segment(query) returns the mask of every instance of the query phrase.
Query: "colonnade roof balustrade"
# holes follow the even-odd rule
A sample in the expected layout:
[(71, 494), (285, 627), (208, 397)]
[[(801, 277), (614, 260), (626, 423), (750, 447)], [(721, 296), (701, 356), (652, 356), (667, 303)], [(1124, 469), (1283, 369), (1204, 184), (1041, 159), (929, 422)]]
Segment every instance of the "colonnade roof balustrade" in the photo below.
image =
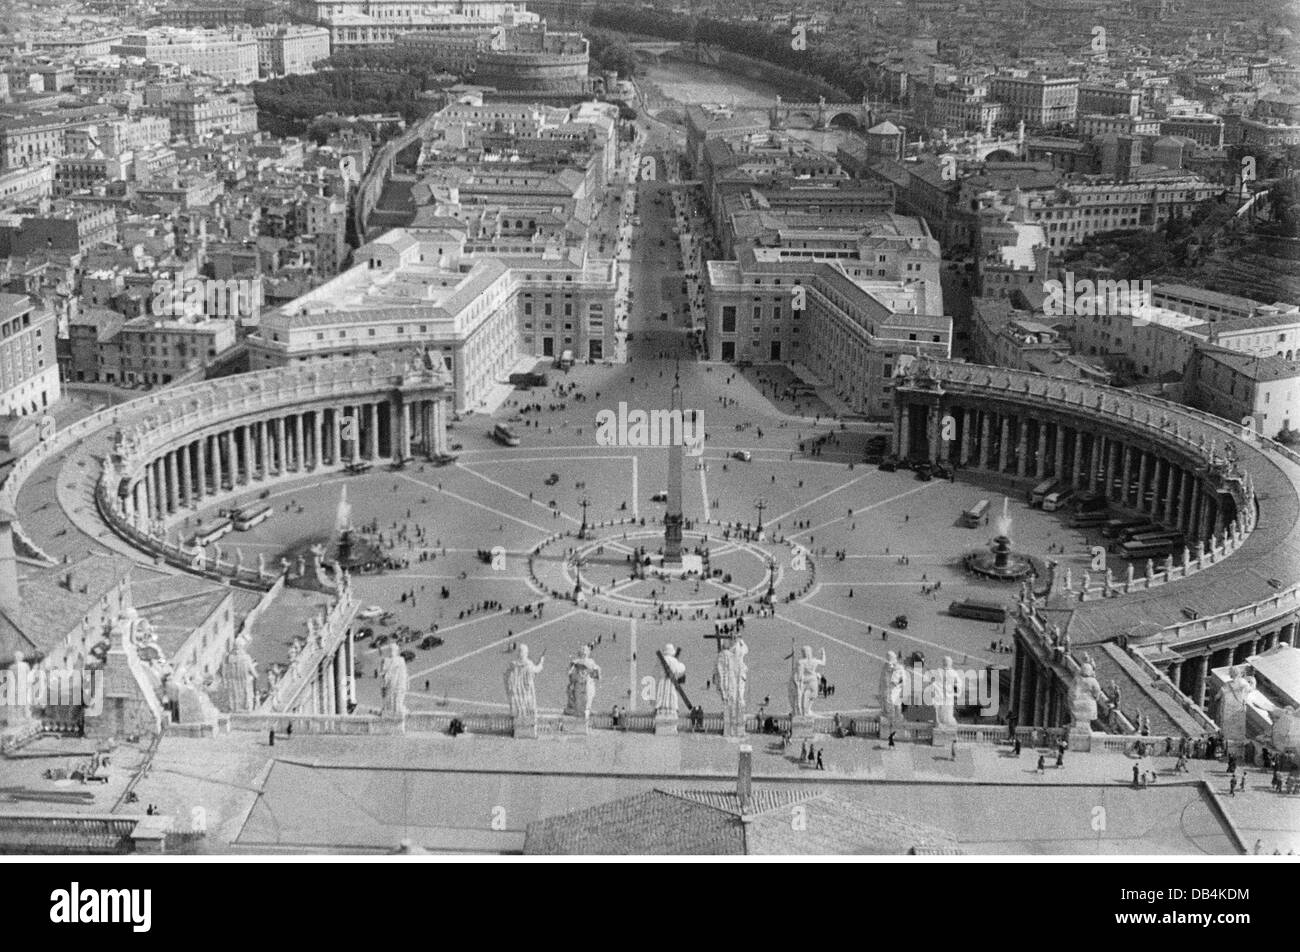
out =
[(1242, 478), (1230, 487), (1252, 491), (1259, 513), (1252, 531), (1230, 556), (1191, 577), (1151, 589), (1095, 601), (1063, 603), (1059, 607), (1073, 610), (1068, 631), (1075, 645), (1106, 641), (1139, 628), (1151, 632), (1142, 642), (1176, 649), (1182, 644), (1229, 637), (1294, 613), (1300, 608), (1300, 453), (1221, 418), (1162, 398), (1081, 381), (1069, 381), (1033, 372), (918, 357), (897, 387), (901, 400), (919, 402), (937, 397), (954, 405), (972, 397), (988, 408), (1008, 403), (1033, 411), (1049, 411), (1086, 431), (1090, 428), (1126, 431), (1136, 448), (1151, 450), (1177, 446), (1182, 457), (1199, 460), (1196, 473), (1205, 478), (1212, 469), (1236, 471)]

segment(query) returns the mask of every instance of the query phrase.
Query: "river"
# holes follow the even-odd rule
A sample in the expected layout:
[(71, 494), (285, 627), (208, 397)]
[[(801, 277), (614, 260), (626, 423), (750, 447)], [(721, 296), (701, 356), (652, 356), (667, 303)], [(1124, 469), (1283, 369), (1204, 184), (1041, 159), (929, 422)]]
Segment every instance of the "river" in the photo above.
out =
[[(660, 65), (643, 65), (639, 80), (653, 84), (661, 95), (682, 104), (712, 103), (752, 109), (768, 109), (778, 97), (777, 87), (714, 67), (684, 61), (666, 60)], [(808, 142), (816, 148), (833, 154), (839, 145), (855, 136), (846, 131), (817, 131), (809, 129), (787, 130), (794, 137)], [(662, 110), (653, 108), (655, 114)]]

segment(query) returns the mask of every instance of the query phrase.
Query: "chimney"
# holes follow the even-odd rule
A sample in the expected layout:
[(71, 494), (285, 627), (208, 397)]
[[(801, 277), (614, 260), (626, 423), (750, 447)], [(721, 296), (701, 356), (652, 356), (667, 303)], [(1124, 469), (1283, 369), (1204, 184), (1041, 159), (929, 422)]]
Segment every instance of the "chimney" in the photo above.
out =
[(0, 509), (0, 608), (12, 619), (18, 619), (21, 607), (21, 600), (18, 583), (17, 562), (13, 542), (12, 523), (15, 519), (14, 515), (6, 509)]
[(752, 746), (745, 744), (739, 746), (739, 758), (736, 793), (742, 813), (748, 809), (751, 801), (752, 761)]

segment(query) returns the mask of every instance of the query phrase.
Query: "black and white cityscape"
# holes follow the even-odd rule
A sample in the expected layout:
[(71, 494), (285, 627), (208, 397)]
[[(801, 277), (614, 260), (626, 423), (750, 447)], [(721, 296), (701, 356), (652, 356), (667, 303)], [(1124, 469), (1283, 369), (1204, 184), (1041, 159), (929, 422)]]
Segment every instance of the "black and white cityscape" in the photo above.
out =
[(1278, 0), (9, 0), (0, 40), (0, 854), (118, 857), (886, 857), (956, 863), (963, 857), (1289, 857), (1300, 840), (1300, 8)]

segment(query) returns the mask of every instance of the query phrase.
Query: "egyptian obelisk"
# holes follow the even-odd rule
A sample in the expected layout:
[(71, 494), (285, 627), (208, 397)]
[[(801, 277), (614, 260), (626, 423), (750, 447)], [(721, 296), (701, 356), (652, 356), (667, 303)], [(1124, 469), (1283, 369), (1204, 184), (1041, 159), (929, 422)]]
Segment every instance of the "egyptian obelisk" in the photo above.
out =
[[(663, 564), (667, 567), (676, 567), (682, 564), (682, 469), (683, 465), (682, 426), (678, 426), (670, 442), (668, 458), (667, 505), (664, 519), (665, 531)], [(679, 372), (675, 374), (669, 417), (674, 420), (681, 419), (683, 412)]]

